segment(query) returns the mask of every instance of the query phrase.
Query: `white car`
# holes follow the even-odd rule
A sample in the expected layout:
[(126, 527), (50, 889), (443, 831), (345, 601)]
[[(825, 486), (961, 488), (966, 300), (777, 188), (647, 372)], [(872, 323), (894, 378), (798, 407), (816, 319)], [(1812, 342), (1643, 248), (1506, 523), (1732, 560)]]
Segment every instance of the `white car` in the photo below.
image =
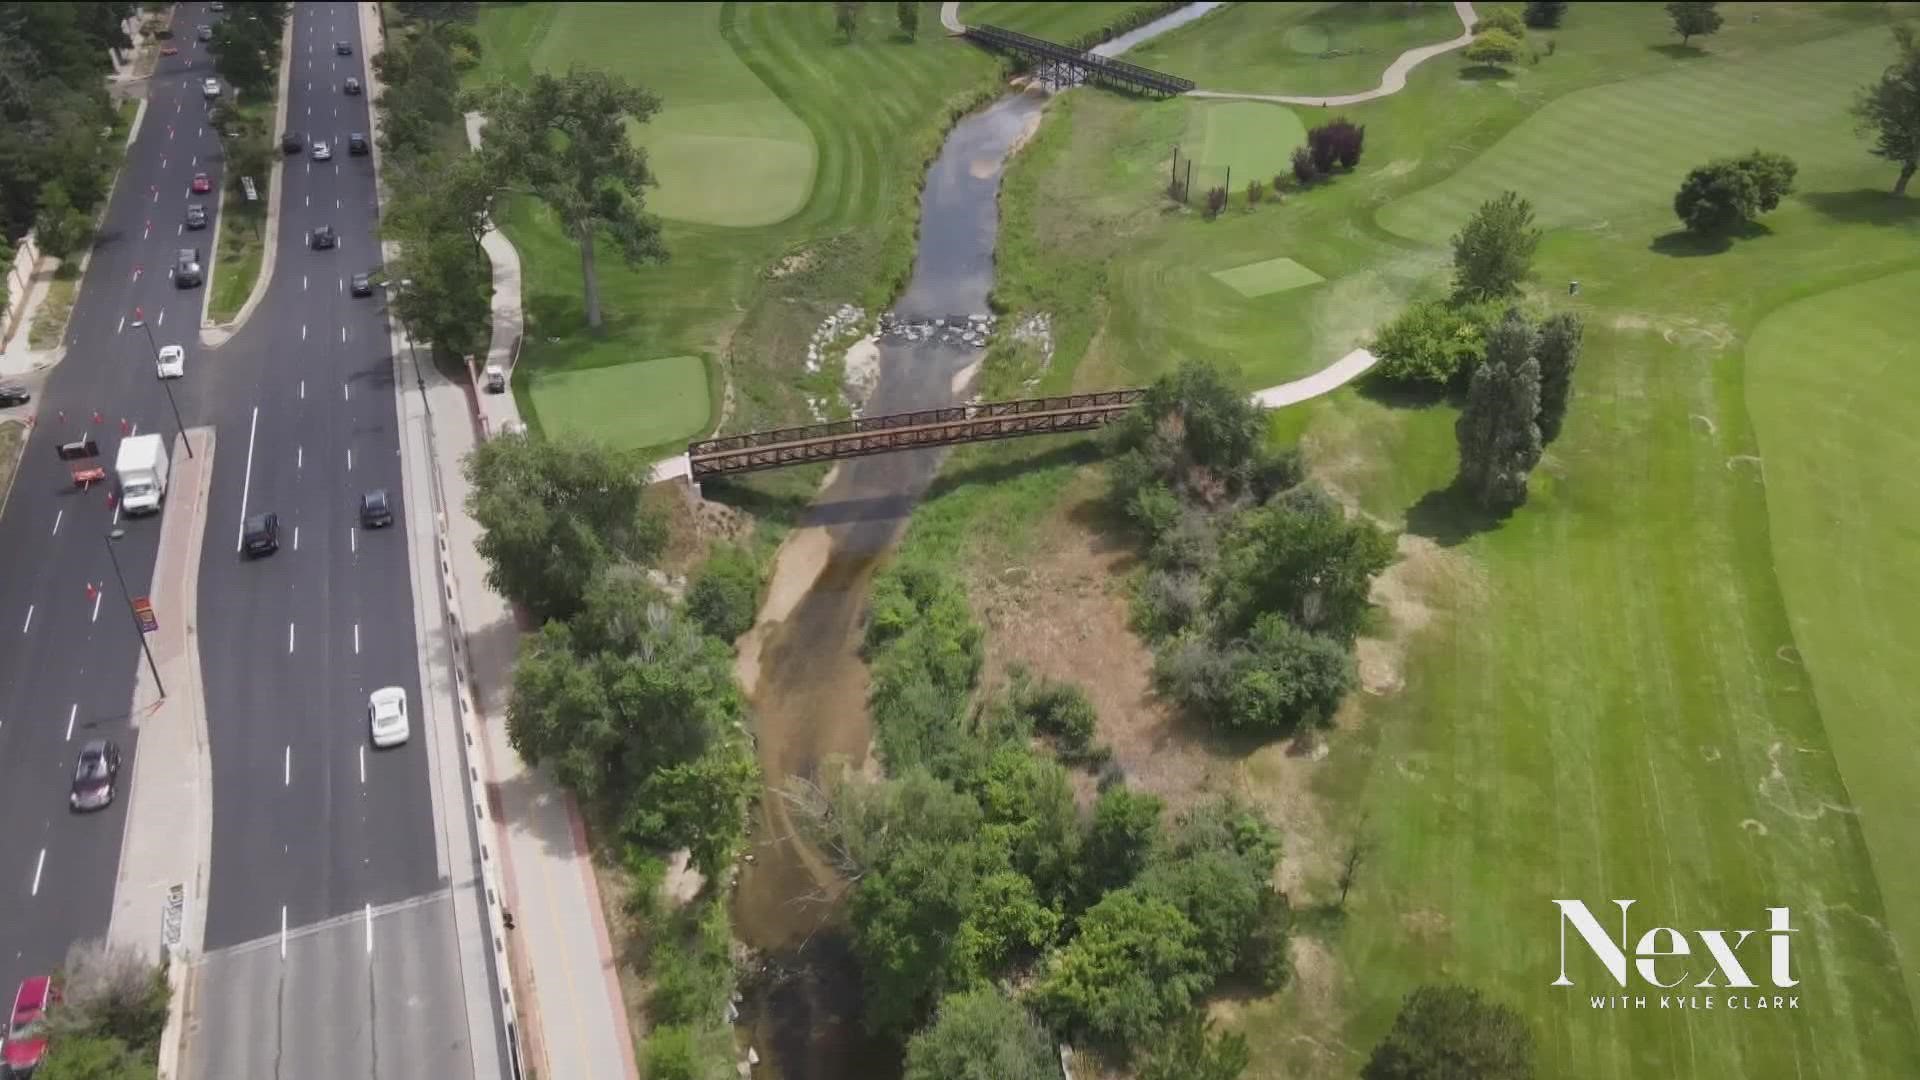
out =
[(408, 741), (410, 733), (405, 689), (398, 687), (387, 687), (375, 691), (370, 695), (368, 708), (371, 737), (374, 746), (382, 748), (400, 745)]
[(221, 95), (221, 88), (217, 79), (209, 77), (203, 80), (203, 93), (206, 98), (215, 98)]
[(157, 377), (163, 379), (183, 377), (185, 356), (183, 347), (176, 344), (162, 347), (158, 353), (157, 364)]
[(312, 147), (311, 152), (312, 159), (316, 161), (325, 161), (330, 160), (331, 156), (330, 146), (325, 142), (315, 142)]

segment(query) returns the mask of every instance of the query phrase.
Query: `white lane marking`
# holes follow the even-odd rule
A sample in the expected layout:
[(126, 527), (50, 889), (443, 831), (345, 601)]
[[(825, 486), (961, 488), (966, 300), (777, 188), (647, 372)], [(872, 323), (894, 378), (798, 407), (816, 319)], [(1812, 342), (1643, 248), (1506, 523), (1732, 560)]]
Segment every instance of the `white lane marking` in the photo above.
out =
[(360, 651), (360, 631), (359, 624), (356, 622), (353, 626), (354, 653), (357, 655)]
[(252, 419), (250, 423), (249, 444), (245, 474), (243, 481), (243, 492), (239, 526), (236, 538), (236, 551), (240, 550), (244, 539), (244, 526), (250, 485), (251, 465), (253, 455), (255, 435), (257, 430), (258, 406), (252, 409)]
[(162, 309), (156, 319), (156, 326), (164, 326), (164, 309)]
[(150, 238), (151, 230), (151, 226), (149, 221), (143, 230), (143, 240)]
[(307, 328), (304, 323), (301, 328), (301, 339), (304, 341), (307, 337)]
[(190, 163), (190, 167), (194, 167), (197, 166), (197, 155), (192, 156)]
[(305, 205), (309, 208), (311, 204), (310, 195), (311, 194), (303, 196)]
[(339, 281), (339, 291), (344, 293), (345, 278), (341, 278)]
[(120, 505), (117, 502), (116, 504), (112, 521), (113, 526), (117, 526), (120, 519), (121, 509)]
[(97, 622), (103, 594), (103, 590), (96, 589), (92, 613), (90, 621)]
[(286, 956), (287, 932), (287, 908), (283, 904), (282, 911), (280, 945), (280, 954), (283, 961)]
[(364, 785), (366, 781), (365, 756), (365, 745), (361, 744), (358, 749), (359, 751), (359, 763), (360, 781)]
[(123, 332), (126, 320), (124, 315), (119, 318), (119, 323), (116, 329), (116, 334)]
[(184, 229), (184, 224), (176, 226), (176, 237), (183, 235)]
[(156, 203), (159, 201), (159, 194), (156, 188), (153, 193), (153, 202)]
[(341, 339), (344, 344), (347, 340), (347, 329), (343, 326), (341, 329)]
[(308, 276), (303, 274), (302, 283), (303, 292), (308, 289)]
[(290, 744), (285, 747), (283, 762), (283, 786), (290, 786), (290, 760), (291, 750)]
[(295, 651), (295, 622), (289, 621), (288, 646), (288, 653), (291, 654)]
[(350, 400), (350, 384), (343, 384), (343, 400)]
[(38, 858), (31, 888), (31, 895), (36, 896), (40, 885), (47, 850), (43, 847), (40, 851)]
[(56, 536), (64, 515), (64, 510), (62, 509), (56, 513), (56, 520), (52, 529), (52, 534)]
[[(350, 528), (350, 551), (357, 554), (357, 530)], [(31, 609), (30, 607), (29, 617), (30, 619)]]
[(197, 129), (197, 136), (204, 136), (204, 127), (202, 126)]
[(342, 208), (341, 200), (337, 198), (336, 201), (336, 208), (337, 210)]
[(304, 447), (297, 447), (296, 462), (296, 470), (303, 468), (303, 455)]
[(297, 551), (299, 548), (299, 527), (297, 524), (294, 531), (293, 550)]
[(366, 951), (369, 956), (373, 953), (373, 927), (370, 902), (365, 905), (366, 947)]
[(29, 632), (32, 618), (35, 610), (35, 605), (30, 603), (23, 623), (22, 634)]
[(70, 742), (77, 718), (77, 703), (70, 706), (69, 721), (66, 730), (65, 740)]
[(351, 471), (353, 462), (352, 461), (352, 451), (349, 447), (347, 451), (347, 471)]

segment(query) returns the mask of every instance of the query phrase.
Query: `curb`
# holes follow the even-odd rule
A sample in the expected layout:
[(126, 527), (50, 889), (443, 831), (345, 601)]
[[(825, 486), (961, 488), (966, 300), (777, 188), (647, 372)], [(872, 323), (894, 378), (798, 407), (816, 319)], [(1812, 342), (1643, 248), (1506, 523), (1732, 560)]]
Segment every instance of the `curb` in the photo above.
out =
[[(208, 316), (221, 234), (226, 218), (225, 205), (232, 177), (223, 175), (213, 237), (209, 251), (200, 322), (203, 345), (216, 348), (243, 326), (263, 300), (275, 269), (285, 153), (277, 152), (270, 171), (268, 205), (262, 240), (263, 250), (260, 268), (251, 292), (235, 316), (225, 323), (214, 323)], [(284, 25), (282, 47), (283, 55), (273, 131), (285, 131), (293, 47), (293, 20), (289, 17)], [(222, 335), (218, 341), (208, 340), (207, 330), (216, 330)], [(270, 131), (269, 136), (277, 142), (277, 137)]]

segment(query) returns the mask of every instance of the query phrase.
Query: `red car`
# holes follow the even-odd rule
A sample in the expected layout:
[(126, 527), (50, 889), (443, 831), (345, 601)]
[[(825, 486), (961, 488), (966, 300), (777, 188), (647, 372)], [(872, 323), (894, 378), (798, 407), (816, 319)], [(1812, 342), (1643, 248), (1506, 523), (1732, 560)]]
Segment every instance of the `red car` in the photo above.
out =
[(208, 193), (211, 189), (210, 177), (205, 173), (196, 173), (193, 178), (191, 187), (194, 193)]
[(167, 45), (161, 47), (159, 51), (161, 56), (172, 56), (177, 54), (178, 50), (176, 46)]
[(53, 987), (51, 976), (42, 975), (27, 978), (21, 983), (17, 993), (1, 1056), (7, 1068), (16, 1076), (23, 1075), (37, 1067), (43, 1061), (48, 1045), (46, 1011), (59, 1003), (59, 991)]

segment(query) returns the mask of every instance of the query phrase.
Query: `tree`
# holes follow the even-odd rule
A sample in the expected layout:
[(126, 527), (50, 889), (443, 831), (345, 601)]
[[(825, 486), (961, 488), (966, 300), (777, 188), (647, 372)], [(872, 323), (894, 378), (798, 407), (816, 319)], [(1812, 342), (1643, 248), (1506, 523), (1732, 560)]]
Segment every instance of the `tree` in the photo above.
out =
[(1490, 8), (1480, 16), (1472, 29), (1477, 36), (1496, 29), (1514, 37), (1517, 41), (1524, 40), (1525, 24), (1521, 15), (1510, 8)]
[(946, 995), (939, 1003), (933, 1023), (908, 1041), (903, 1080), (1057, 1080), (1060, 1068), (1048, 1034), (1023, 1007), (991, 987)]
[(897, 5), (897, 19), (900, 30), (905, 37), (911, 40), (916, 38), (919, 21), (919, 3), (914, 0), (901, 0)]
[(1096, 801), (1082, 851), (1081, 890), (1089, 905), (1107, 892), (1130, 885), (1147, 864), (1159, 834), (1162, 803), (1158, 797), (1119, 785), (1102, 792)]
[(1141, 405), (1110, 427), (1108, 437), (1118, 457), (1109, 494), (1117, 506), (1125, 508), (1142, 488), (1157, 480), (1177, 493), (1205, 498), (1236, 496), (1251, 487), (1264, 463), (1261, 453), (1267, 422), (1264, 411), (1231, 383), (1217, 367), (1191, 359), (1150, 386)]
[(1170, 1027), (1148, 1058), (1140, 1074), (1140, 1080), (1239, 1080), (1250, 1062), (1250, 1052), (1245, 1037), (1237, 1032), (1215, 1034), (1212, 1021), (1200, 1010), (1194, 1010)]
[(1786, 156), (1755, 150), (1738, 159), (1719, 159), (1689, 172), (1674, 199), (1674, 211), (1689, 230), (1705, 235), (1719, 235), (1750, 222), (1759, 213), (1775, 209), (1783, 196), (1791, 191), (1798, 167)]
[(1299, 628), (1326, 634), (1347, 643), (1363, 628), (1370, 608), (1371, 579), (1393, 561), (1396, 544), (1390, 536), (1364, 518), (1347, 519), (1341, 507), (1329, 499), (1279, 499), (1243, 513), (1233, 526), (1212, 579), (1210, 595), (1220, 633), (1230, 641), (1254, 631), (1260, 618), (1270, 613), (1283, 615)]
[(1215, 719), (1239, 730), (1283, 736), (1303, 727), (1311, 729), (1327, 725), (1356, 680), (1355, 663), (1344, 644), (1327, 636), (1299, 629), (1280, 614), (1268, 612), (1259, 617), (1239, 651), (1226, 692), (1226, 711)]
[(1523, 19), (1528, 27), (1543, 29), (1558, 28), (1561, 23), (1568, 5), (1558, 0), (1530, 0), (1525, 6)]
[(1491, 321), (1489, 304), (1450, 303), (1439, 299), (1414, 303), (1379, 331), (1369, 348), (1380, 358), (1375, 370), (1379, 377), (1399, 382), (1446, 386), (1467, 375), (1483, 353), (1485, 330)]
[(1122, 1045), (1145, 1036), (1188, 1009), (1194, 997), (1208, 986), (1205, 954), (1194, 944), (1195, 928), (1174, 905), (1129, 888), (1110, 893), (1081, 917), (1078, 936), (1050, 955), (1031, 994), (1037, 1010), (1057, 1027)]
[(63, 182), (55, 180), (46, 184), (41, 193), (40, 208), (34, 223), (34, 232), (41, 249), (47, 254), (65, 260), (84, 250), (92, 238), (93, 218), (74, 207)]
[(1792, 192), (1798, 166), (1785, 155), (1755, 149), (1735, 162), (1754, 181), (1756, 198), (1755, 209), (1761, 213), (1774, 210), (1784, 196)]
[(1217, 217), (1226, 208), (1228, 200), (1228, 192), (1224, 186), (1217, 186), (1207, 190), (1205, 209), (1206, 216), (1210, 219)]
[(491, 264), (470, 237), (460, 232), (439, 231), (425, 234), (404, 235), (399, 256), (385, 270), (389, 279), (408, 283), (393, 297), (392, 306), (410, 334), (431, 343), (445, 355), (466, 356), (483, 353), (489, 340), (492, 287)]
[(1691, 36), (1706, 36), (1718, 32), (1724, 20), (1717, 10), (1717, 2), (1691, 2), (1687, 0), (1675, 0), (1665, 6), (1671, 19), (1674, 32), (1682, 36), (1682, 46), (1687, 45)]
[(735, 545), (720, 545), (709, 557), (696, 575), (686, 595), (687, 610), (706, 632), (724, 641), (733, 642), (752, 627), (758, 608), (761, 577), (759, 568), (749, 552)]
[(1516, 293), (1527, 274), (1542, 233), (1535, 225), (1531, 203), (1511, 190), (1496, 198), (1483, 203), (1452, 240), (1456, 295), (1472, 300), (1497, 299)]
[(1503, 30), (1491, 29), (1477, 34), (1461, 55), (1473, 65), (1498, 68), (1514, 63), (1520, 58), (1523, 43), (1514, 35)]
[(36, 1080), (150, 1080), (155, 1074), (155, 1065), (151, 1059), (131, 1051), (123, 1042), (110, 1036), (88, 1033), (75, 1033), (51, 1043), (41, 1065), (32, 1073)]
[(1455, 425), (1460, 452), (1460, 481), (1465, 492), (1484, 510), (1506, 511), (1525, 503), (1528, 475), (1542, 454), (1537, 418), (1540, 410), (1540, 367), (1529, 355), (1515, 365), (1496, 357), (1496, 344), (1504, 336), (1527, 332), (1506, 322), (1489, 333), (1489, 358), (1474, 372), (1466, 406)]
[(1485, 999), (1477, 990), (1456, 984), (1421, 986), (1408, 995), (1389, 1032), (1376, 1047), (1362, 1074), (1363, 1080), (1531, 1080), (1534, 1073), (1532, 1037), (1519, 1015), (1505, 1005)]
[(1552, 442), (1560, 433), (1570, 398), (1574, 372), (1577, 366), (1582, 344), (1583, 322), (1577, 314), (1557, 311), (1540, 326), (1536, 351), (1541, 371), (1541, 402), (1538, 422), (1543, 442)]
[(864, 4), (858, 0), (839, 0), (834, 6), (836, 28), (842, 33), (848, 42), (852, 41), (857, 31)]
[(1897, 165), (1899, 170), (1892, 192), (1896, 196), (1904, 195), (1909, 183), (1920, 167), (1920, 40), (1910, 26), (1898, 25), (1892, 28), (1900, 56), (1882, 74), (1879, 81), (1861, 89), (1853, 108), (1860, 133), (1872, 137), (1874, 144), (1870, 153)]
[(541, 619), (565, 619), (580, 610), (603, 569), (621, 559), (644, 562), (656, 556), (665, 543), (665, 525), (658, 512), (643, 504), (647, 478), (644, 463), (631, 454), (578, 438), (555, 442), (529, 436), (512, 436), (484, 441), (467, 459), (464, 467), (471, 486), (467, 507), (484, 531), (477, 548), (488, 564), (488, 584)]
[(646, 123), (660, 110), (659, 98), (607, 72), (575, 69), (562, 76), (536, 72), (526, 88), (499, 81), (480, 96), (490, 115), (483, 151), (496, 176), (513, 179), (544, 200), (579, 247), (588, 327), (599, 331), (603, 320), (595, 258), (597, 237), (604, 232), (629, 266), (666, 259), (658, 220), (644, 212), (644, 188), (654, 183), (645, 152), (629, 135), (630, 125)]

